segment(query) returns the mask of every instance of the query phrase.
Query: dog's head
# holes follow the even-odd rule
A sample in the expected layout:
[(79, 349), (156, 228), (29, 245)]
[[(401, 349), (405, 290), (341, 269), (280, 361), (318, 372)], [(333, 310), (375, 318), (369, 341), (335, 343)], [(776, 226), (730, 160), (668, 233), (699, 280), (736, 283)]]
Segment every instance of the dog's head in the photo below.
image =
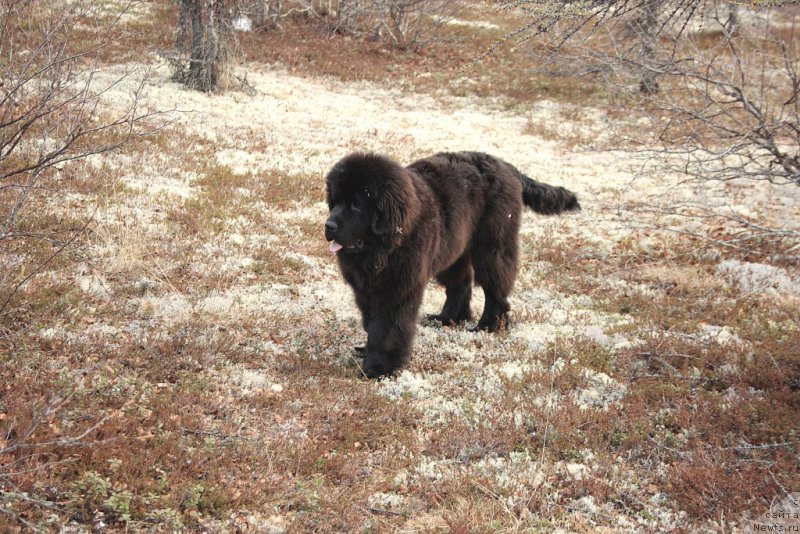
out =
[(325, 237), (330, 243), (331, 252), (336, 253), (342, 250), (349, 253), (362, 251), (371, 237), (371, 218), (370, 214), (371, 208), (368, 202), (368, 192), (339, 191), (332, 192), (329, 180), (327, 192), (328, 202), (330, 213), (325, 223)]
[(388, 242), (397, 243), (403, 232), (408, 230), (416, 215), (417, 198), (408, 171), (385, 157), (372, 154), (355, 153), (348, 156), (338, 162), (327, 175), (326, 182), (327, 200), (330, 213), (325, 225), (325, 237), (330, 243), (330, 250), (335, 253), (342, 251), (349, 253), (357, 253)]

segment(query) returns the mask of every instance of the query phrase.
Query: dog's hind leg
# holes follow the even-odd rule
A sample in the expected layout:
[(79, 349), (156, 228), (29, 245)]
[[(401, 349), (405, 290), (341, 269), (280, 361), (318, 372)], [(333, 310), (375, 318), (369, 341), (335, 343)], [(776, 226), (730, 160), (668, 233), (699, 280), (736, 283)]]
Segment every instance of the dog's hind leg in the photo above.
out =
[(488, 275), (489, 279), (477, 282), (483, 287), (485, 295), (485, 301), (483, 313), (476, 326), (470, 330), (477, 331), (484, 330), (490, 332), (507, 329), (509, 318), (510, 305), (507, 298), (512, 284), (504, 280), (492, 279), (492, 275)]
[(465, 254), (461, 257), (451, 266), (437, 276), (437, 280), (446, 287), (446, 300), (441, 312), (437, 314), (428, 315), (429, 319), (439, 321), (446, 326), (468, 321), (472, 318), (470, 303), (472, 294), (473, 274), (472, 264), (469, 255)]
[(499, 227), (495, 225), (488, 225), (484, 228), (497, 230), (496, 234), (488, 236), (488, 231), (483, 235), (477, 235), (473, 245), (472, 257), (476, 282), (484, 289), (485, 303), (482, 315), (474, 329), (475, 331), (484, 330), (491, 332), (505, 329), (508, 325), (510, 306), (508, 300), (517, 272), (518, 247), (517, 236), (520, 218), (507, 215), (506, 225)]

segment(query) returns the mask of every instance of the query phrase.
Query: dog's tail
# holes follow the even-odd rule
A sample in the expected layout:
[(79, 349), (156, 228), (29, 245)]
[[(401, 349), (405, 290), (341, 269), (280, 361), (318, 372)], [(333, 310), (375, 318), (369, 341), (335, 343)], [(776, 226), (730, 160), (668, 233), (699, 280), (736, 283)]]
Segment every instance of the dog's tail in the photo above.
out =
[(531, 208), (534, 212), (545, 215), (550, 215), (559, 214), (563, 212), (581, 210), (576, 194), (560, 186), (553, 186), (540, 182), (535, 181), (517, 170), (517, 175), (522, 185), (522, 195), (524, 204)]

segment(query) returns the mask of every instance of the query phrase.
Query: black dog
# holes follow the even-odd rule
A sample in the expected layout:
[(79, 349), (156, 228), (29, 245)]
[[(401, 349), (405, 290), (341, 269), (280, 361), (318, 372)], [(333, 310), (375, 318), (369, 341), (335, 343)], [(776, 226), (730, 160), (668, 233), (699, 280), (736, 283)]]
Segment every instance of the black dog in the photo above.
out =
[(404, 167), (380, 155), (355, 153), (339, 161), (328, 174), (326, 181), (330, 215), (325, 224), (325, 234), (346, 281), (352, 286), (368, 337), (363, 369), (369, 378), (393, 373), (409, 359), (415, 333), (417, 316), (427, 281), (434, 276), (446, 287), (446, 301), (441, 313), (432, 317), (447, 325), (471, 320), (470, 302), (473, 280), (485, 290), (485, 307), (475, 330), (495, 331), (506, 327), (510, 308), (507, 298), (517, 273), (518, 233), (523, 203), (542, 215), (580, 209), (576, 196), (568, 190), (534, 181), (504, 161), (483, 153), (462, 152), (437, 154)]

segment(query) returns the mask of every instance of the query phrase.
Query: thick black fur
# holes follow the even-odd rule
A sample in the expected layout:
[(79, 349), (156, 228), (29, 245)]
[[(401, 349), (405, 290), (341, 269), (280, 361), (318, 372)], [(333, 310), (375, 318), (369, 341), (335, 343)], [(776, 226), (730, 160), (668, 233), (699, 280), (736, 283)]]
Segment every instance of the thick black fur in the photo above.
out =
[(552, 214), (581, 209), (576, 196), (566, 189), (534, 181), (503, 160), (481, 152), (439, 153), (404, 167), (380, 155), (355, 152), (339, 161), (326, 176), (327, 199), (331, 214), (326, 223), (325, 234), (337, 256), (342, 274), (354, 292), (368, 338), (363, 367), (366, 376), (375, 377), (392, 373), (404, 365), (410, 356), (416, 328), (417, 316), (427, 281), (434, 276), (446, 289), (446, 301), (440, 313), (432, 317), (447, 325), (470, 321), (472, 317), (470, 306), (473, 282), (481, 286), (485, 294), (485, 307), (475, 329), (493, 332), (506, 327), (510, 308), (508, 298), (517, 272), (518, 234), (523, 203), (539, 213)]

